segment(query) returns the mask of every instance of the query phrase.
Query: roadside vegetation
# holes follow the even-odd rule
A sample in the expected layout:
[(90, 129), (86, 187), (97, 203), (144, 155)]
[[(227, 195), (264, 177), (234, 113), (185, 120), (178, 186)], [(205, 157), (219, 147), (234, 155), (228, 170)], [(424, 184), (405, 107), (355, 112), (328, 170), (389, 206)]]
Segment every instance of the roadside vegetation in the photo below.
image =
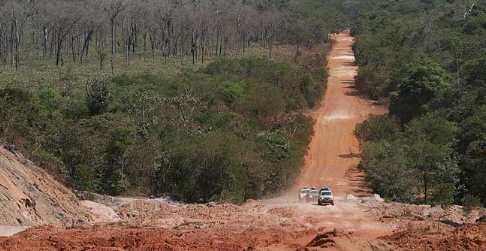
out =
[(363, 159), (360, 166), (367, 172), (370, 183), (382, 196), (397, 201), (438, 204), (460, 203), (469, 206), (486, 205), (486, 29), (486, 1), (438, 1), (403, 0), (399, 1), (356, 1), (348, 11), (357, 20), (352, 31), (358, 40), (354, 48), (360, 68), (356, 87), (366, 95), (380, 102), (389, 103), (390, 115), (370, 118), (356, 129), (356, 133), (363, 142)]
[(324, 20), (339, 20), (338, 1), (329, 1), (329, 6), (319, 1), (131, 1), (127, 0), (95, 1), (38, 0), (34, 1), (1, 1), (0, 32), (0, 143), (13, 145), (33, 161), (75, 189), (115, 195), (169, 195), (178, 200), (200, 202), (224, 200), (238, 202), (276, 192), (289, 185), (299, 171), (312, 131), (312, 120), (302, 114), (320, 102), (324, 91), (326, 74), (324, 67), (327, 34), (338, 27), (339, 22), (328, 23)]

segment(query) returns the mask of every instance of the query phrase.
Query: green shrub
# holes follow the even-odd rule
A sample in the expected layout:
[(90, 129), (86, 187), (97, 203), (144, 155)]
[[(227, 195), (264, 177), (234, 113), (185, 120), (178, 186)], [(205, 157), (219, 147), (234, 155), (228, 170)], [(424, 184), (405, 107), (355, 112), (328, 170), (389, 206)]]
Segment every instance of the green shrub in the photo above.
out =
[(386, 115), (382, 115), (378, 116), (372, 116), (368, 119), (362, 123), (356, 126), (354, 134), (363, 142), (369, 141), (390, 140), (399, 132), (400, 128), (398, 123), (391, 118)]
[(92, 80), (86, 83), (86, 103), (89, 111), (91, 115), (98, 115), (107, 112), (108, 107), (110, 100), (110, 93), (106, 81), (102, 80)]
[[(257, 198), (291, 185), (302, 163), (312, 131), (312, 120), (300, 114), (305, 109), (314, 105), (323, 93), (324, 82), (313, 77), (323, 65), (309, 63), (304, 67), (262, 58), (219, 59), (197, 71), (186, 71), (174, 77), (168, 77), (155, 74), (120, 75), (108, 79), (87, 81), (85, 92), (75, 90), (69, 95), (62, 96), (55, 88), (44, 87), (27, 92), (20, 89), (0, 89), (0, 113), (12, 123), (0, 120), (0, 135), (3, 141), (19, 142), (32, 159), (51, 172), (63, 177), (75, 189), (114, 195), (129, 193), (168, 195), (176, 199), (191, 202), (223, 201), (242, 202), (251, 198)], [(313, 73), (308, 73), (305, 68), (312, 69)]]

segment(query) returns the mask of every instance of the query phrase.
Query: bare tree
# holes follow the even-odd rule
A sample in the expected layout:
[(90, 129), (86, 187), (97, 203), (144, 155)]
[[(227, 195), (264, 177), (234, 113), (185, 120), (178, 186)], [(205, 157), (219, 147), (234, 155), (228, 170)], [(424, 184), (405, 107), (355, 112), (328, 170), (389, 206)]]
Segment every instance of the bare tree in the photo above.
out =
[(278, 34), (285, 30), (285, 13), (264, 1), (220, 0), (96, 0), (5, 0), (0, 2), (0, 63), (9, 64), (17, 68), (22, 58), (22, 52), (26, 50), (25, 57), (40, 55), (42, 60), (54, 59), (55, 65), (62, 65), (68, 58), (64, 55), (70, 55), (72, 62), (82, 64), (92, 56), (98, 59), (101, 70), (109, 52), (111, 69), (113, 73), (117, 57), (122, 56), (128, 65), (133, 55), (147, 55), (148, 50), (153, 60), (160, 56), (166, 61), (172, 57), (180, 59), (191, 57), (193, 63), (205, 63), (207, 58), (213, 56), (221, 56), (244, 53), (252, 44), (257, 43), (268, 48), (270, 54)]

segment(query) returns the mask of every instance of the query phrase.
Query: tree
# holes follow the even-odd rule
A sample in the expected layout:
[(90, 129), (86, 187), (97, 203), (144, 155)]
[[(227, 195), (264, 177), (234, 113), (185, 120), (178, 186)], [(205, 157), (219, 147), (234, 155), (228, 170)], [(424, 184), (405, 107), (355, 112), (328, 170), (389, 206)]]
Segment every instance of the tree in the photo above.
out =
[(481, 202), (484, 206), (486, 203), (486, 183), (484, 182), (486, 179), (486, 139), (471, 142), (466, 153), (464, 160), (463, 181), (466, 186), (465, 196), (470, 195), (480, 199)]
[(59, 143), (59, 149), (60, 155), (68, 170), (68, 177), (70, 182), (76, 189), (92, 191), (117, 195), (126, 190), (130, 185), (127, 180), (128, 175), (126, 169), (129, 146), (133, 145), (135, 126), (129, 118), (121, 114), (115, 114), (106, 113), (82, 119), (64, 128)]
[[(44, 27), (45, 39), (49, 39), (51, 35), (51, 48), (54, 48), (56, 65), (62, 65), (64, 62), (63, 53), (63, 49), (65, 49), (65, 44), (70, 36), (73, 36), (73, 32), (76, 31), (76, 26), (81, 20), (83, 16), (83, 12), (79, 11), (79, 10), (83, 9), (80, 4), (76, 2), (70, 3), (58, 0), (56, 1), (47, 1), (43, 2), (40, 8), (40, 14), (44, 22), (47, 22), (42, 26)], [(48, 41), (44, 41), (46, 48)], [(53, 10), (55, 10), (59, 13), (54, 13)]]
[[(154, 183), (155, 193), (159, 194), (164, 193), (169, 193), (176, 199), (193, 202), (204, 202), (222, 200), (241, 202), (244, 198), (245, 173), (239, 155), (246, 151), (239, 148), (238, 139), (230, 135), (216, 132), (202, 136), (194, 136), (189, 139), (181, 139), (177, 142), (177, 146), (174, 146), (159, 159), (156, 168), (156, 174)], [(229, 136), (232, 140), (228, 141)]]
[(463, 171), (462, 178), (466, 188), (466, 193), (479, 198), (484, 205), (486, 202), (486, 192), (484, 182), (486, 175), (486, 108), (486, 104), (480, 107), (477, 107), (475, 112), (461, 123), (462, 131), (460, 143), (461, 146), (460, 151), (465, 153), (462, 167)]
[(369, 141), (364, 144), (362, 154), (363, 158), (360, 165), (366, 172), (368, 180), (375, 191), (385, 198), (397, 201), (414, 202), (419, 193), (416, 189), (418, 185), (414, 172), (408, 164), (407, 148), (405, 144), (400, 140), (390, 142), (386, 140), (380, 140), (376, 141)]
[(458, 177), (459, 171), (455, 157), (453, 154), (454, 150), (455, 138), (458, 130), (455, 124), (437, 116), (438, 115), (428, 114), (410, 122), (405, 130), (406, 140), (408, 147), (408, 151), (409, 167), (414, 170), (416, 176), (420, 181), (425, 203), (433, 202), (444, 203), (448, 204), (452, 202), (454, 190)]
[(110, 101), (110, 93), (107, 85), (107, 81), (103, 80), (91, 80), (86, 83), (86, 103), (89, 111), (91, 115), (97, 115), (106, 112)]
[(7, 88), (5, 89), (0, 89), (0, 115), (2, 119), (0, 121), (0, 140), (5, 141), (8, 143), (15, 143), (22, 135), (26, 136), (35, 131), (32, 127), (36, 126), (36, 120), (37, 108), (31, 94), (23, 90), (15, 88)]
[(403, 124), (412, 119), (425, 113), (431, 109), (430, 105), (432, 100), (438, 98), (445, 93), (450, 86), (449, 78), (445, 70), (439, 65), (427, 59), (423, 59), (408, 65), (403, 70), (400, 77), (396, 80), (398, 83), (398, 93), (397, 93), (391, 97), (390, 113), (397, 116)]
[(482, 56), (482, 57), (477, 59), (466, 62), (463, 67), (465, 75), (466, 83), (473, 86), (486, 88), (486, 71), (483, 69), (486, 69), (486, 56)]
[(129, 184), (126, 172), (127, 158), (126, 154), (128, 147), (132, 144), (133, 132), (128, 128), (121, 127), (113, 129), (110, 133), (110, 137), (109, 142), (106, 148), (105, 163), (104, 168), (100, 170), (100, 182), (103, 188), (103, 191), (114, 195), (118, 195), (128, 189), (130, 184)]
[(111, 38), (111, 60), (110, 58), (112, 74), (114, 71), (114, 63), (116, 51), (116, 27), (117, 17), (123, 12), (126, 7), (126, 4), (124, 0), (112, 0), (107, 3), (107, 5), (104, 9), (108, 16), (110, 24)]
[(357, 126), (355, 130), (355, 134), (360, 140), (365, 141), (376, 141), (388, 139), (391, 139), (396, 136), (400, 129), (398, 123), (391, 118), (385, 115), (380, 116), (372, 116), (368, 119), (362, 123)]

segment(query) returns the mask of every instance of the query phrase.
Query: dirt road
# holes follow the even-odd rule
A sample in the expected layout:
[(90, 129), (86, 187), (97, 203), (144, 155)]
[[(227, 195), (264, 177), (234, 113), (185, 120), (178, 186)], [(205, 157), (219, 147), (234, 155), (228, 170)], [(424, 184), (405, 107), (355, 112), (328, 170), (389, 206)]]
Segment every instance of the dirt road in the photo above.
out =
[(359, 144), (353, 133), (356, 124), (362, 122), (371, 114), (382, 114), (386, 112), (385, 108), (359, 96), (354, 88), (354, 80), (357, 73), (357, 67), (352, 49), (353, 39), (348, 32), (334, 35), (334, 45), (328, 57), (328, 66), (329, 76), (326, 94), (319, 108), (311, 113), (316, 121), (314, 128), (314, 133), (302, 173), (298, 180), (296, 188), (306, 185), (318, 187), (323, 185), (327, 185), (333, 188), (334, 192), (338, 195), (352, 194), (358, 196), (369, 195), (370, 191), (364, 183), (362, 173), (356, 169), (359, 162)]
[[(334, 36), (334, 46), (328, 57), (329, 79), (325, 98), (319, 109), (312, 113), (316, 120), (315, 131), (301, 176), (293, 189), (276, 198), (258, 201), (249, 201), (243, 205), (222, 203), (196, 204), (184, 204), (165, 199), (127, 198), (100, 196), (94, 198), (97, 202), (83, 201), (97, 224), (93, 225), (86, 224), (67, 228), (60, 226), (47, 226), (29, 229), (12, 237), (0, 237), (0, 250), (198, 250), (396, 250), (400, 248), (411, 251), (422, 247), (426, 250), (484, 250), (486, 246), (486, 223), (474, 224), (481, 214), (465, 216), (463, 209), (457, 206), (446, 209), (435, 207), (394, 203), (385, 203), (370, 194), (361, 174), (356, 167), (359, 160), (359, 147), (353, 132), (355, 125), (371, 114), (384, 114), (385, 109), (355, 95), (353, 84), (356, 69), (351, 49), (353, 41), (348, 33), (342, 33)], [(320, 206), (310, 203), (298, 203), (296, 190), (302, 185), (331, 186), (336, 193), (335, 206)], [(454, 222), (465, 227), (458, 229), (446, 222)], [(444, 223), (444, 216), (450, 217)]]
[[(372, 114), (382, 114), (386, 113), (386, 108), (358, 95), (354, 87), (354, 81), (358, 70), (352, 48), (354, 40), (348, 32), (333, 34), (333, 46), (327, 58), (329, 75), (325, 97), (319, 107), (310, 114), (315, 119), (314, 132), (301, 174), (297, 180), (296, 185), (280, 197), (264, 201), (267, 206), (296, 207), (299, 212), (321, 218), (322, 222), (315, 225), (321, 228), (334, 228), (353, 233), (353, 239), (356, 243), (377, 238), (391, 231), (393, 226), (378, 223), (373, 215), (367, 213), (368, 208), (362, 206), (355, 197), (374, 197), (365, 181), (363, 172), (357, 168), (360, 158), (360, 149), (358, 140), (354, 135), (354, 130), (357, 124), (365, 120)], [(321, 207), (311, 204), (302, 204), (296, 203), (298, 190), (304, 186), (311, 186), (315, 187), (330, 186), (334, 192), (336, 202), (334, 207)], [(341, 250), (354, 250), (357, 246), (341, 247)]]

